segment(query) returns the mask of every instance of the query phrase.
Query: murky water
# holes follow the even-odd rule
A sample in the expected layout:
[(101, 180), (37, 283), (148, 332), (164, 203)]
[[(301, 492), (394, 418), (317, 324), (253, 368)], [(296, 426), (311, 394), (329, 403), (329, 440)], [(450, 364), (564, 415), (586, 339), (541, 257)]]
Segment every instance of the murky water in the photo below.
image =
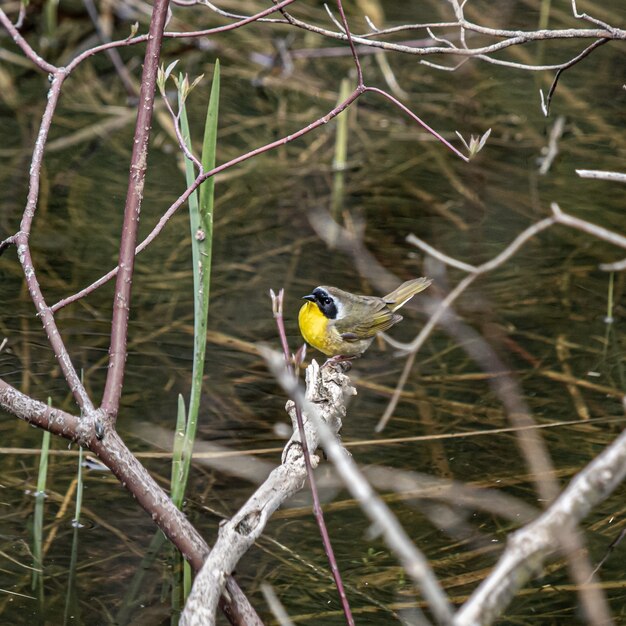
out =
[[(279, 462), (283, 442), (274, 425), (287, 422), (283, 396), (253, 346), (259, 341), (279, 346), (267, 290), (285, 288), (289, 339), (294, 350), (300, 341), (295, 320), (301, 297), (320, 283), (381, 295), (410, 277), (431, 273), (436, 284), (421, 302), (447, 293), (465, 274), (430, 263), (404, 239), (411, 233), (466, 263), (479, 264), (495, 256), (527, 226), (548, 215), (551, 201), (572, 214), (621, 233), (626, 229), (622, 186), (577, 178), (575, 168), (623, 170), (625, 93), (617, 70), (624, 61), (618, 44), (608, 44), (562, 76), (548, 119), (539, 113), (538, 87), (549, 88), (552, 73), (532, 75), (470, 61), (454, 74), (437, 72), (408, 56), (387, 55), (408, 106), (449, 139), (493, 128), (488, 147), (467, 166), (378, 96), (367, 94), (350, 113), (348, 167), (345, 176), (344, 217), (364, 226), (364, 244), (375, 259), (367, 263), (323, 242), (311, 225), (310, 213), (331, 208), (335, 123), (218, 177), (209, 341), (199, 439), (240, 451), (252, 450), (270, 468)], [(558, 478), (563, 485), (622, 431), (625, 414), (618, 398), (626, 383), (623, 361), (624, 276), (600, 271), (597, 264), (618, 260), (624, 253), (577, 231), (556, 225), (527, 244), (503, 267), (477, 280), (454, 307), (464, 324), (483, 335), (513, 374), (551, 452)], [(3, 413), (0, 417), (0, 495), (0, 613), (5, 623), (167, 623), (171, 614), (171, 553), (163, 547), (153, 563), (140, 567), (155, 527), (107, 472), (86, 469), (83, 523), (74, 545), (71, 525), (77, 457), (64, 441), (54, 440), (43, 519), (43, 583), (31, 584), (35, 490), (41, 432)], [(502, 406), (481, 369), (452, 334), (438, 328), (423, 346), (387, 429), (374, 433), (405, 363), (391, 349), (374, 346), (352, 371), (359, 392), (344, 423), (343, 437), (360, 465), (426, 473), (498, 489), (536, 506), (537, 495)], [(52, 132), (32, 242), (39, 277), (49, 304), (77, 291), (115, 265), (133, 126), (132, 110), (105, 57), (83, 66), (67, 86)], [(146, 423), (172, 432), (178, 393), (188, 396), (191, 368), (193, 313), (189, 225), (182, 210), (136, 263), (127, 375), (118, 429), (136, 452), (156, 450), (146, 439)], [(180, 58), (183, 71), (210, 76), (216, 53), (223, 63), (218, 162), (297, 130), (335, 106), (340, 78), (353, 75), (349, 57), (316, 58), (303, 55), (324, 41), (277, 28), (295, 56), (292, 74), (264, 73), (249, 52), (275, 53), (263, 27), (215, 39), (211, 52), (168, 41), (165, 60)], [(264, 618), (272, 622), (258, 585), (269, 581), (297, 623), (342, 624), (343, 620), (306, 493), (274, 517), (258, 547), (241, 561), (236, 578)], [(450, 510), (410, 493), (396, 493), (387, 485), (379, 489), (418, 546), (425, 552), (454, 602), (462, 602), (495, 562), (512, 523), (487, 513), (463, 513), (448, 533), (443, 529)], [(327, 522), (358, 624), (394, 624), (399, 613), (420, 604), (400, 568), (345, 490), (331, 485), (324, 490)], [(9, 345), (0, 354), (0, 376), (27, 393), (72, 411), (74, 406), (23, 286), (14, 249), (0, 257), (0, 343), (5, 336)], [(0, 240), (17, 228), (27, 187), (28, 157), (47, 85), (45, 77), (3, 61), (2, 71), (14, 87), (0, 99)], [(112, 286), (108, 285), (58, 314), (61, 330), (95, 400), (101, 396), (106, 366)], [(233, 476), (236, 457), (226, 467), (196, 466), (186, 512), (211, 543), (221, 516), (230, 516), (254, 490), (251, 480)], [(580, 621), (574, 589), (560, 560), (519, 595), (501, 623), (564, 624)], [(165, 116), (155, 122), (141, 229), (144, 237), (185, 186)], [(600, 562), (625, 526), (623, 487), (584, 523), (592, 565)], [(617, 623), (625, 623), (624, 541), (616, 546), (599, 571)], [(557, 157), (547, 175), (538, 174), (539, 160), (557, 117), (566, 117)], [(498, 21), (531, 28), (537, 18), (534, 5), (519, 1)], [(424, 313), (407, 308), (405, 321), (390, 333), (398, 340), (411, 340), (425, 323)], [(208, 97), (207, 78), (187, 103), (198, 138)], [(422, 10), (384, 2), (390, 24), (428, 19)], [(374, 55), (362, 55), (367, 84), (387, 88)], [(145, 458), (145, 463), (165, 486), (170, 472), (168, 458)], [(574, 54), (572, 45), (550, 44), (542, 54), (557, 61)], [(65, 30), (88, 28), (86, 17), (67, 13), (62, 22)], [(136, 76), (141, 62), (138, 49), (121, 52)], [(517, 61), (536, 62), (536, 48), (516, 51)], [(105, 119), (112, 129), (75, 137)], [(555, 25), (570, 22), (555, 8)], [(77, 552), (75, 572), (71, 578), (72, 545)], [(139, 570), (144, 576), (135, 589), (130, 585)], [(613, 1), (617, 25), (625, 18)], [(396, 276), (389, 285), (382, 269)], [(609, 301), (614, 322), (606, 322)]]

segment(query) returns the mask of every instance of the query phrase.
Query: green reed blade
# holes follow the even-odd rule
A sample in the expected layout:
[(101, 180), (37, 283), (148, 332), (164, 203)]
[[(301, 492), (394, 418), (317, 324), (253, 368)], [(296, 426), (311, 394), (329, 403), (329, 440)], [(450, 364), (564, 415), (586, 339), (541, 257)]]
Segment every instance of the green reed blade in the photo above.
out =
[(45, 496), (43, 492), (36, 494), (33, 522), (33, 549), (32, 547), (33, 563), (31, 589), (37, 593), (40, 610), (42, 610), (44, 605), (43, 570), (43, 523)]
[(44, 7), (44, 31), (47, 38), (56, 39), (58, 30), (58, 12), (59, 0), (46, 0)]
[[(344, 199), (345, 173), (348, 150), (348, 127), (350, 109), (344, 111), (337, 116), (336, 125), (336, 130), (335, 149), (333, 163), (334, 176), (331, 200), (331, 213), (335, 220), (337, 220), (343, 208)], [(340, 84), (340, 90), (338, 102), (342, 102), (347, 99), (351, 91), (350, 80), (347, 78), (343, 78)]]
[[(43, 522), (45, 495), (49, 457), (50, 439), (50, 431), (43, 431), (41, 449), (35, 498), (36, 496), (33, 524), (33, 561), (32, 590), (36, 590), (40, 604), (43, 605), (43, 555), (42, 551), (43, 541)], [(51, 406), (51, 399), (49, 396), (48, 401), (48, 406)]]
[(184, 491), (184, 487), (182, 483), (183, 473), (183, 467), (182, 458), (186, 427), (186, 411), (185, 402), (183, 396), (179, 393), (178, 400), (178, 406), (177, 421), (173, 448), (171, 478), (171, 499), (178, 508), (182, 506)]
[(76, 581), (78, 556), (79, 528), (75, 525), (73, 531), (70, 560), (67, 583), (67, 587), (64, 610), (63, 626), (67, 626), (71, 624), (82, 623), (80, 605), (77, 594)]
[(72, 524), (76, 527), (80, 527), (80, 517), (82, 505), (83, 489), (83, 458), (84, 450), (80, 446), (79, 451), (77, 477), (77, 485), (76, 498), (75, 515)]
[(38, 474), (36, 493), (36, 495), (45, 495), (45, 490), (47, 477), (48, 463), (49, 457), (50, 435), (50, 431), (44, 431), (42, 440), (41, 451)]
[(190, 563), (185, 560), (183, 564), (183, 595), (185, 603), (190, 593), (192, 585), (193, 579), (193, 575)]
[[(183, 462), (181, 482), (181, 490), (183, 494), (187, 482), (196, 432), (204, 369), (206, 345), (206, 334), (209, 302), (212, 244), (215, 179), (211, 178), (200, 187), (199, 202), (196, 194), (189, 200), (194, 286), (194, 349), (192, 383), (182, 458)], [(214, 167), (216, 162), (216, 146), (220, 83), (219, 61), (216, 61), (205, 125), (202, 155), (203, 170), (208, 171)], [(185, 144), (191, 148), (189, 127), (184, 104), (184, 97), (179, 91), (179, 103), (181, 114), (181, 127)], [(185, 158), (187, 184), (191, 184), (195, 177), (193, 165)]]

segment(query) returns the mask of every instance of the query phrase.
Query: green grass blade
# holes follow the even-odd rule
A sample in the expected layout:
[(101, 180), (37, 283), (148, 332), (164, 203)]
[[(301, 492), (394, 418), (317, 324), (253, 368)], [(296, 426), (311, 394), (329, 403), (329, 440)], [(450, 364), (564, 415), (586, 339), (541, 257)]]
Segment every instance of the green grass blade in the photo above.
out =
[[(194, 349), (192, 382), (183, 452), (183, 463), (181, 483), (181, 489), (183, 493), (187, 482), (197, 426), (197, 418), (199, 409), (205, 358), (207, 321), (209, 304), (214, 202), (214, 180), (210, 179), (200, 187), (199, 201), (190, 199), (189, 205), (192, 240), (192, 253), (194, 284)], [(204, 171), (212, 170), (216, 161), (216, 146), (220, 83), (219, 61), (216, 61), (205, 125), (202, 155), (202, 163)], [(185, 142), (191, 147), (189, 128), (185, 107), (179, 94), (181, 105), (181, 127)], [(186, 160), (186, 177), (189, 185), (194, 177), (193, 165)]]
[(82, 447), (79, 447), (78, 467), (77, 476), (77, 483), (76, 500), (75, 515), (72, 521), (72, 525), (80, 529), (80, 517), (82, 505), (83, 489), (83, 457), (84, 451)]
[[(43, 604), (44, 595), (43, 588), (43, 554), (42, 550), (43, 542), (43, 525), (44, 507), (49, 455), (50, 439), (50, 431), (44, 431), (42, 439), (41, 450), (38, 473), (37, 485), (35, 495), (35, 507), (33, 523), (33, 549), (32, 547), (33, 561), (32, 590), (37, 590), (37, 594), (41, 608)], [(51, 406), (51, 398), (48, 398), (48, 406)]]
[(185, 603), (190, 593), (192, 585), (193, 579), (193, 574), (190, 563), (186, 559), (183, 563), (183, 595)]
[(50, 439), (50, 431), (44, 431), (42, 441), (37, 484), (36, 495), (44, 495), (45, 493), (48, 466)]
[(80, 604), (78, 600), (76, 583), (79, 539), (79, 531), (78, 526), (74, 526), (71, 549), (71, 555), (67, 581), (67, 587), (64, 610), (63, 626), (67, 626), (71, 624), (80, 623), (84, 623), (80, 616), (81, 612)]
[[(202, 158), (201, 160), (204, 171), (208, 171), (214, 168), (216, 163), (217, 124), (218, 120), (220, 89), (220, 64), (218, 59), (216, 59), (210, 97), (207, 112), (203, 142)], [(213, 176), (200, 187), (200, 199), (201, 211), (206, 222), (207, 231), (207, 235), (212, 234), (215, 179)], [(207, 240), (211, 242), (213, 238), (207, 236)], [(211, 244), (209, 242), (209, 252)]]
[(179, 393), (178, 400), (178, 406), (177, 421), (173, 448), (171, 481), (171, 497), (176, 507), (181, 508), (183, 500), (184, 491), (184, 487), (181, 482), (183, 477), (182, 457), (186, 426), (186, 411), (185, 402), (183, 396)]
[[(337, 116), (336, 123), (336, 129), (335, 150), (333, 162), (334, 178), (331, 199), (331, 213), (337, 222), (343, 207), (344, 200), (345, 172), (347, 163), (348, 147), (348, 135), (349, 113), (350, 109), (344, 111)], [(347, 77), (341, 80), (338, 103), (344, 101), (349, 95), (351, 91), (350, 81)]]
[(32, 574), (31, 589), (37, 592), (40, 610), (43, 609), (44, 603), (43, 570), (43, 526), (44, 506), (45, 498), (43, 493), (36, 495), (33, 522), (33, 546), (32, 550), (33, 558), (33, 569)]
[(58, 33), (58, 14), (59, 0), (46, 0), (44, 7), (44, 30), (46, 37), (52, 40), (56, 40)]

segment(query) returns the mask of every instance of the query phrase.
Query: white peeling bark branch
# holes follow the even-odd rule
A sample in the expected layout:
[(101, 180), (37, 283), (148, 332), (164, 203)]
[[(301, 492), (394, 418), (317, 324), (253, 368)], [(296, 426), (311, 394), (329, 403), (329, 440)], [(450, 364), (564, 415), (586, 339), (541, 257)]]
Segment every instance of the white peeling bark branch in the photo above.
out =
[(507, 547), (495, 568), (458, 612), (454, 621), (454, 626), (488, 626), (501, 614), (519, 589), (534, 575), (540, 571), (544, 560), (559, 548), (564, 531), (574, 531), (578, 523), (598, 504), (608, 497), (626, 476), (626, 430), (617, 439), (572, 480), (570, 484), (549, 509), (534, 521), (516, 532), (509, 538)]
[[(414, 545), (396, 518), (385, 503), (378, 495), (363, 475), (349, 453), (338, 442), (325, 421), (321, 419), (316, 405), (310, 402), (300, 389), (296, 379), (286, 371), (282, 357), (270, 350), (264, 350), (263, 354), (272, 372), (285, 391), (301, 405), (305, 414), (316, 424), (321, 444), (328, 457), (334, 464), (347, 489), (358, 501), (364, 512), (380, 532), (385, 542), (392, 551), (416, 586), (421, 591), (438, 623), (444, 625), (453, 624), (453, 608), (423, 553)], [(312, 374), (307, 376), (307, 394), (311, 377), (318, 381), (318, 376)], [(314, 360), (310, 367), (318, 368)], [(323, 373), (329, 367), (323, 367), (319, 370)], [(332, 370), (339, 365), (331, 365)], [(337, 373), (346, 379), (345, 375)]]
[[(269, 519), (278, 507), (303, 487), (307, 474), (296, 421), (294, 403), (289, 401), (286, 407), (294, 425), (294, 433), (285, 448), (281, 465), (272, 471), (266, 480), (232, 519), (221, 525), (217, 540), (196, 579), (180, 620), (180, 626), (209, 626), (215, 624), (216, 609), (227, 575), (232, 572), (241, 558), (262, 534)], [(356, 393), (347, 377), (333, 368), (320, 368), (314, 361), (307, 369), (306, 375), (307, 383), (306, 400), (317, 407), (318, 413), (336, 437), (341, 427), (341, 418), (346, 412), (345, 404), (347, 397)], [(305, 410), (303, 418), (309, 450), (315, 451), (320, 443), (316, 423)], [(318, 456), (311, 456), (311, 462), (314, 469), (319, 462)]]

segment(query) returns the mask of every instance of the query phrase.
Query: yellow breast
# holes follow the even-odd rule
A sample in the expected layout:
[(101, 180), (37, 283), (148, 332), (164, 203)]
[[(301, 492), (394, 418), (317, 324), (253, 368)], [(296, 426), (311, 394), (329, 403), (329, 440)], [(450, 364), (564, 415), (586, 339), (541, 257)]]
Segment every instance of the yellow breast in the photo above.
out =
[(301, 333), (306, 342), (329, 357), (337, 353), (334, 347), (335, 343), (340, 339), (335, 328), (328, 325), (330, 320), (322, 313), (317, 305), (311, 302), (306, 302), (301, 308), (299, 312), (298, 321)]

